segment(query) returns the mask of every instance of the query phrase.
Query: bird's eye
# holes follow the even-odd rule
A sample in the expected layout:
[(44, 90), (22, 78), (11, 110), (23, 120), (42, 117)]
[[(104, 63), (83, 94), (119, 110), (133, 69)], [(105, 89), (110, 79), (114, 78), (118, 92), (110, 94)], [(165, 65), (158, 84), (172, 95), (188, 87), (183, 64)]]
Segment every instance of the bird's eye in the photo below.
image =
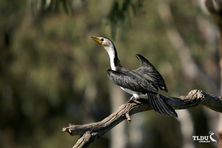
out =
[(102, 41), (104, 41), (103, 37), (101, 40)]

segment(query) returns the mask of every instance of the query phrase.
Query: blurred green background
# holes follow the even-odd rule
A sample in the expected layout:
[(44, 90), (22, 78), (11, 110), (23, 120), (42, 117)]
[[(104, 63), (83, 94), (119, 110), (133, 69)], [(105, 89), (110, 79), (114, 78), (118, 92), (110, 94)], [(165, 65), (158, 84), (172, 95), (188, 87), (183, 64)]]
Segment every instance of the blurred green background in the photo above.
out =
[[(200, 1), (174, 0), (163, 1), (159, 0), (87, 0), (0, 0), (0, 117), (0, 148), (51, 148), (72, 147), (79, 136), (72, 137), (65, 133), (61, 132), (62, 127), (66, 126), (70, 123), (77, 124), (82, 124), (101, 120), (112, 112), (110, 100), (111, 90), (114, 86), (111, 81), (107, 78), (106, 71), (109, 67), (108, 54), (94, 42), (89, 39), (90, 36), (106, 36), (113, 40), (119, 53), (119, 57), (123, 65), (130, 68), (136, 68), (138, 64), (135, 54), (142, 54), (152, 62), (164, 77), (169, 91), (168, 96), (186, 95), (192, 89), (197, 88), (218, 95), (218, 90), (213, 89), (219, 86), (219, 75), (217, 45), (217, 30), (210, 17), (205, 12)], [(203, 107), (196, 107), (179, 113), (179, 120), (162, 116), (152, 111), (134, 115), (131, 124), (125, 124), (124, 131), (125, 138), (124, 147), (130, 148), (161, 147), (177, 148), (194, 147), (216, 147), (212, 144), (200, 144), (191, 140), (193, 135), (208, 135), (209, 130), (216, 130), (218, 114)], [(197, 73), (187, 68), (181, 59), (188, 55), (183, 54), (184, 49), (178, 50), (181, 44), (188, 50), (193, 62), (200, 69)], [(90, 147), (95, 148), (112, 147), (110, 132), (93, 143)], [(203, 83), (204, 79), (200, 78), (198, 72), (203, 73), (209, 79), (210, 84)], [(139, 136), (136, 143), (133, 139), (134, 133), (129, 131), (139, 131)], [(186, 137), (187, 128), (191, 128), (191, 136)], [(177, 40), (178, 36), (172, 35), (175, 31), (183, 40)], [(125, 95), (124, 103), (131, 96)], [(192, 123), (187, 127), (187, 122)], [(181, 125), (185, 122), (185, 128)]]

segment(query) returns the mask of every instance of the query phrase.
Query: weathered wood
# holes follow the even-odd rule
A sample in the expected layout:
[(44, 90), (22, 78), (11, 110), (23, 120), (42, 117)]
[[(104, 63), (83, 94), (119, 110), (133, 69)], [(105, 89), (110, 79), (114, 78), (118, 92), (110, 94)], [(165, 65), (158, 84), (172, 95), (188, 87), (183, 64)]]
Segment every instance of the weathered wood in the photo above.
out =
[[(80, 135), (80, 138), (74, 146), (74, 148), (79, 148), (86, 147), (91, 143), (97, 138), (101, 136), (118, 124), (124, 120), (128, 120), (129, 121), (131, 120), (130, 116), (136, 113), (147, 111), (152, 109), (147, 100), (148, 99), (139, 99), (141, 103), (129, 102), (120, 106), (118, 110), (110, 115), (104, 119), (98, 122), (81, 125), (69, 125), (68, 127), (64, 127), (62, 130), (63, 132), (67, 132), (71, 135)], [(167, 97), (167, 103), (171, 105), (173, 108), (178, 109), (185, 109), (198, 105), (203, 105), (214, 110), (218, 112), (222, 112), (222, 101), (221, 97), (216, 97), (200, 90), (191, 90), (186, 96), (174, 97)]]

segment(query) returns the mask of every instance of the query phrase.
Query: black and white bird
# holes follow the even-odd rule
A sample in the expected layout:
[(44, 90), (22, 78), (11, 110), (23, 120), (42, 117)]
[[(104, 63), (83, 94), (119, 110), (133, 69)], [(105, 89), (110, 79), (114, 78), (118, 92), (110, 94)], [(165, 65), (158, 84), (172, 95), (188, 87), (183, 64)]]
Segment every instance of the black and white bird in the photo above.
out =
[(210, 131), (209, 132), (210, 136), (209, 136), (211, 141), (217, 143), (219, 142), (219, 139), (214, 132)]
[(164, 80), (160, 74), (152, 64), (145, 58), (141, 55), (137, 54), (136, 56), (138, 60), (139, 60), (141, 65), (137, 69), (131, 70), (128, 69), (124, 67), (120, 64), (115, 46), (111, 40), (107, 38), (103, 37), (91, 37), (91, 39), (95, 41), (104, 47), (107, 52), (109, 56), (111, 69), (107, 70), (108, 76), (116, 85), (120, 86), (121, 89), (128, 93), (132, 95), (131, 99), (130, 100), (137, 102), (136, 99), (143, 98), (148, 98), (148, 100), (152, 108), (157, 112), (161, 114), (166, 115), (177, 117), (177, 114), (173, 108), (166, 102), (166, 98), (160, 94), (158, 94), (158, 89), (168, 92), (167, 88), (165, 84)]

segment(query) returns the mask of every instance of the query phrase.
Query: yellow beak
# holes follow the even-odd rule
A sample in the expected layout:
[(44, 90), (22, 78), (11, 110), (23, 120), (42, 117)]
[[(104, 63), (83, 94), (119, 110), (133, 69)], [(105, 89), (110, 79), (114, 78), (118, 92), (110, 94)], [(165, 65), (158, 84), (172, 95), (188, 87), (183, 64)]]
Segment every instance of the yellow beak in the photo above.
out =
[(102, 44), (102, 40), (101, 42), (97, 37), (90, 37), (90, 39), (95, 41), (100, 44)]

